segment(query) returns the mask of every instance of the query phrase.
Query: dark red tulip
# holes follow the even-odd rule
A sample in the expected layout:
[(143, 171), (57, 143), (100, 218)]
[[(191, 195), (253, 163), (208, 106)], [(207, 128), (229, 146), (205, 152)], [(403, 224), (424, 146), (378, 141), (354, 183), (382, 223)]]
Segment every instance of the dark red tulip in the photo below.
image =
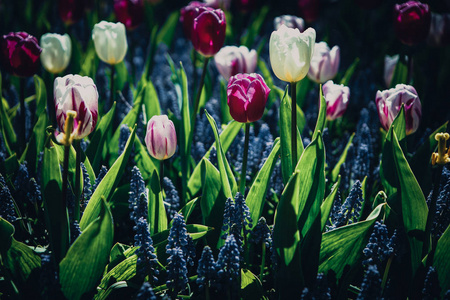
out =
[(244, 13), (246, 13), (250, 12), (254, 10), (256, 5), (256, 0), (235, 0), (233, 4), (237, 9), (238, 10)]
[(298, 6), (300, 14), (300, 16), (302, 16), (306, 22), (312, 22), (316, 20), (319, 14), (320, 6), (320, 1), (318, 0), (299, 0), (298, 2)]
[(85, 7), (85, 0), (59, 0), (58, 5), (58, 10), (60, 17), (64, 23), (68, 24), (66, 25), (71, 25), (79, 21), (82, 17), (84, 13)]
[(196, 51), (205, 56), (206, 57), (210, 57), (216, 54), (222, 47), (225, 41), (226, 21), (224, 13), (221, 9), (207, 9), (197, 16), (194, 20), (193, 28), (191, 34), (191, 40)]
[(38, 43), (37, 39), (25, 32), (12, 32), (7, 35), (3, 35), (0, 40), (1, 58), (1, 63), (8, 71), (17, 76), (24, 77), (33, 76), (37, 71), (39, 64), (39, 57), (42, 50)]
[(251, 74), (238, 74), (230, 78), (227, 88), (227, 103), (230, 109), (230, 113), (234, 120), (243, 123), (258, 121), (262, 116), (264, 112), (270, 89), (266, 84), (263, 78), (259, 74), (253, 73)]
[(383, 0), (355, 0), (356, 4), (360, 7), (364, 9), (374, 9), (380, 6), (383, 2)]
[(125, 25), (127, 29), (131, 30), (136, 28), (143, 22), (144, 16), (144, 4), (142, 0), (114, 0), (114, 10), (117, 20)]
[(394, 26), (396, 34), (400, 41), (409, 46), (417, 44), (425, 39), (429, 32), (431, 21), (431, 13), (427, 4), (424, 4), (418, 1), (409, 1), (405, 3), (395, 5), (394, 10)]
[(194, 1), (189, 3), (186, 7), (181, 8), (180, 21), (183, 25), (183, 29), (185, 36), (189, 39), (191, 39), (191, 33), (193, 29), (194, 21), (194, 20), (198, 15), (207, 10), (212, 10), (212, 8), (205, 7), (205, 3), (203, 3), (196, 1)]

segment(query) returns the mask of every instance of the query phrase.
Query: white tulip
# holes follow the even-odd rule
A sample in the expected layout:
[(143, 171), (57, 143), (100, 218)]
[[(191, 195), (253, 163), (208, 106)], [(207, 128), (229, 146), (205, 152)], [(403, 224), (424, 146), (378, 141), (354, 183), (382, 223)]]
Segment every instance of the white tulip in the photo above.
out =
[(40, 40), (40, 45), (42, 49), (42, 52), (40, 56), (41, 62), (44, 68), (48, 71), (54, 74), (60, 73), (66, 69), (70, 61), (72, 49), (71, 40), (68, 34), (61, 35), (54, 33), (47, 33), (42, 36)]
[(100, 59), (106, 63), (113, 65), (120, 63), (124, 58), (126, 54), (128, 47), (126, 35), (126, 30), (124, 24), (120, 23), (121, 22), (115, 23), (103, 21), (95, 25), (92, 34), (92, 38), (94, 42), (96, 52)]

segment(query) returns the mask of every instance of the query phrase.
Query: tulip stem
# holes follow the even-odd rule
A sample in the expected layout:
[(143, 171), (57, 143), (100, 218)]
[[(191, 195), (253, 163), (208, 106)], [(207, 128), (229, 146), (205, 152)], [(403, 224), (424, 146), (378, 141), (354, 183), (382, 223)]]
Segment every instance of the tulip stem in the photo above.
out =
[(244, 197), (245, 193), (246, 173), (247, 165), (248, 154), (249, 142), (249, 135), (250, 123), (245, 123), (245, 134), (244, 149), (242, 165), (241, 171), (240, 184), (239, 191)]
[(292, 165), (292, 170), (294, 170), (297, 164), (297, 119), (296, 106), (297, 108), (296, 101), (296, 82), (292, 82), (290, 83), (291, 89), (291, 143)]
[(81, 140), (74, 140), (74, 146), (76, 153), (76, 162), (75, 166), (76, 170), (75, 179), (75, 195), (74, 214), (74, 219), (79, 222), (80, 220), (80, 186), (81, 166), (81, 149), (80, 144)]
[(204, 81), (207, 71), (207, 66), (210, 58), (208, 57), (206, 57), (204, 61), (204, 63), (201, 77), (196, 96), (196, 98), (193, 115), (194, 115), (194, 120), (193, 124), (195, 124), (195, 118), (198, 112), (199, 104), (200, 99), (202, 90), (203, 89)]
[(20, 111), (21, 125), (23, 126), (20, 139), (21, 139), (21, 147), (20, 145), (21, 150), (25, 149), (26, 145), (26, 118), (25, 97), (25, 79), (24, 77), (20, 77), (19, 85), (20, 93)]
[[(69, 161), (70, 145), (65, 145), (64, 148), (64, 159), (63, 163), (62, 184), (62, 202), (60, 216), (63, 216), (67, 214), (67, 204), (68, 182), (68, 175)], [(65, 253), (61, 253), (61, 258), (65, 256), (65, 254), (66, 248), (61, 250)], [(65, 232), (66, 231), (62, 230), (61, 232), (64, 236)], [(62, 235), (61, 240), (61, 241), (65, 240), (65, 239)]]
[(114, 85), (115, 67), (115, 65), (111, 64), (111, 70), (110, 87), (110, 101), (109, 105), (112, 105), (114, 101), (115, 88)]
[(411, 53), (409, 54), (407, 54), (407, 84), (412, 84), (413, 70), (413, 57)]
[(161, 191), (163, 190), (163, 186), (164, 170), (164, 160), (161, 160), (160, 163), (160, 175), (159, 173), (160, 181), (160, 187)]

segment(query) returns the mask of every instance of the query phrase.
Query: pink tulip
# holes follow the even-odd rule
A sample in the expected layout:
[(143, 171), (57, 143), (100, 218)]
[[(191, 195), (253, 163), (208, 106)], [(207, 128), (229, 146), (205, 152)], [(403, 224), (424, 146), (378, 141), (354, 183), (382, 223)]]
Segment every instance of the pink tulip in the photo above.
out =
[(330, 79), (322, 86), (323, 94), (327, 104), (326, 116), (328, 120), (334, 120), (343, 115), (347, 109), (350, 95), (350, 91), (349, 87), (343, 85), (335, 84)]
[(210, 57), (216, 54), (223, 46), (225, 39), (226, 22), (225, 15), (221, 9), (208, 9), (199, 14), (194, 20), (191, 35), (191, 41), (196, 51), (206, 57)]
[(417, 1), (409, 1), (402, 4), (396, 4), (394, 8), (394, 26), (395, 32), (400, 41), (409, 46), (417, 44), (425, 39), (429, 32), (431, 20), (431, 13), (428, 5)]
[(308, 74), (308, 78), (318, 83), (323, 83), (335, 77), (337, 73), (339, 67), (340, 61), (340, 49), (338, 46), (334, 46), (331, 51), (326, 42), (320, 42), (315, 44), (313, 55), (311, 60), (310, 67)]
[(256, 67), (257, 63), (257, 52), (253, 48), (250, 52), (246, 46), (235, 47), (237, 46), (226, 46), (221, 49), (214, 57), (215, 63), (218, 70), (223, 77), (227, 80), (231, 77), (239, 73), (251, 73), (255, 72)]
[(158, 116), (153, 116), (149, 121), (147, 125), (147, 132), (145, 137), (145, 141), (148, 150), (151, 156), (159, 160), (164, 160), (169, 158), (173, 156), (176, 150), (177, 142), (176, 132), (175, 127), (172, 121), (168, 119), (167, 115), (162, 115)]
[(189, 39), (191, 39), (191, 33), (193, 29), (194, 20), (198, 15), (207, 10), (211, 10), (211, 8), (208, 8), (204, 3), (196, 1), (192, 1), (194, 2), (191, 2), (186, 6), (181, 9), (180, 16), (180, 22), (182, 23), (183, 29), (185, 36)]

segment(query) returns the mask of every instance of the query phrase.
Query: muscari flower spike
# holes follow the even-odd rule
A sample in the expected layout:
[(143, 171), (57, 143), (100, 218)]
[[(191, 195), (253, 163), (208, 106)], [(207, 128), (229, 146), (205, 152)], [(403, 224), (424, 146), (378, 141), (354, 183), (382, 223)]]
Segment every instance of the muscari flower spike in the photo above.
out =
[(139, 168), (136, 166), (132, 168), (132, 173), (130, 185), (129, 200), (128, 200), (130, 211), (131, 209), (130, 215), (130, 219), (136, 222), (142, 217), (145, 219), (147, 215), (147, 192), (145, 187), (145, 183), (140, 172)]
[(372, 299), (376, 300), (381, 299), (381, 281), (380, 274), (378, 270), (376, 265), (369, 265), (365, 274), (357, 300)]
[(0, 199), (2, 199), (2, 201), (0, 201), (0, 217), (3, 218), (9, 222), (13, 222), (17, 219), (17, 215), (14, 208), (14, 204), (12, 196), (4, 178), (3, 177), (1, 173), (0, 176)]
[(92, 188), (92, 190), (94, 193), (96, 189), (102, 180), (106, 175), (108, 171), (107, 167), (103, 166), (102, 166), (96, 179), (95, 180), (94, 184)]
[(139, 290), (139, 291), (136, 297), (136, 300), (157, 300), (157, 298), (154, 293), (152, 288), (149, 282), (144, 282)]
[(175, 248), (180, 248), (182, 251), (186, 262), (192, 266), (194, 263), (195, 253), (195, 249), (194, 244), (192, 238), (188, 233), (186, 228), (186, 224), (184, 218), (180, 213), (176, 213), (173, 219), (172, 226), (169, 232), (168, 243), (166, 249), (167, 254), (171, 255)]
[(390, 242), (391, 241), (389, 237), (388, 232), (386, 225), (376, 221), (372, 233), (366, 246), (363, 251), (364, 255), (367, 258), (363, 261), (363, 265), (375, 264), (379, 267), (381, 267), (381, 263), (385, 261), (388, 257), (392, 255), (394, 251)]
[(441, 287), (440, 287), (438, 275), (435, 269), (435, 268), (430, 266), (428, 269), (425, 279), (424, 284), (424, 286), (422, 290), (422, 299), (426, 300), (430, 300), (439, 299), (440, 297)]
[(225, 284), (236, 283), (239, 275), (240, 269), (240, 253), (239, 248), (233, 235), (228, 235), (226, 239), (225, 244), (221, 247), (216, 265), (216, 270), (219, 282)]
[(331, 292), (329, 286), (328, 286), (326, 278), (323, 273), (318, 273), (314, 285), (309, 288), (305, 287), (303, 291), (302, 292), (301, 299), (304, 300), (316, 300), (314, 299), (326, 300), (330, 299), (331, 300)]
[(137, 262), (137, 267), (136, 271), (138, 275), (143, 278), (147, 275), (151, 275), (154, 282), (158, 281), (157, 275), (160, 273), (157, 269), (158, 263), (157, 258), (155, 254), (155, 250), (153, 246), (153, 241), (150, 234), (147, 221), (143, 218), (139, 218), (136, 223), (134, 227), (135, 235), (134, 239), (135, 241), (134, 246), (139, 248), (135, 251), (138, 257)]
[(176, 294), (181, 291), (185, 289), (187, 282), (188, 284), (187, 272), (187, 268), (185, 256), (183, 250), (179, 247), (171, 248), (170, 255), (167, 260), (168, 261), (167, 270), (167, 279), (166, 284), (169, 289), (172, 289), (174, 294)]
[(209, 246), (205, 246), (202, 252), (202, 254), (198, 264), (197, 272), (198, 276), (196, 281), (199, 286), (201, 290), (211, 285), (211, 283), (215, 280), (216, 276), (216, 265), (211, 248)]

